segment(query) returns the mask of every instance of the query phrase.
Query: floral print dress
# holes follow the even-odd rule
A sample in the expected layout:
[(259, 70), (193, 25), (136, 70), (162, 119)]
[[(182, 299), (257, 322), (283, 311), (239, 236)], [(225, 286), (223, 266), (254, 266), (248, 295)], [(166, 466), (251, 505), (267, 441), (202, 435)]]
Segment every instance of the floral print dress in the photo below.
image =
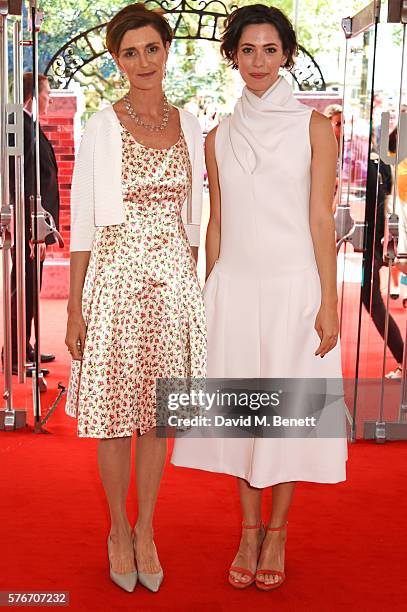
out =
[(136, 429), (143, 435), (156, 425), (156, 378), (204, 377), (206, 362), (206, 328), (204, 307), (194, 261), (181, 217), (181, 209), (191, 187), (191, 167), (187, 145), (182, 131), (178, 143), (167, 149), (155, 149), (143, 146), (122, 126), (122, 177), (126, 222), (119, 225), (101, 227), (97, 229), (84, 284), (82, 299), (83, 314), (87, 328), (82, 362), (73, 360), (65, 413), (77, 418), (78, 436), (100, 438), (131, 436)]

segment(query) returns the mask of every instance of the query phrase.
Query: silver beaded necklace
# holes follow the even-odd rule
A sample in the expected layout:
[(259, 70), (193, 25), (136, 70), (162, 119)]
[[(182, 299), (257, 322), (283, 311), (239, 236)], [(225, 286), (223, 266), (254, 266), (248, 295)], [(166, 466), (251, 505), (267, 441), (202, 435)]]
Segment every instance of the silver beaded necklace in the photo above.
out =
[(126, 110), (129, 116), (134, 120), (136, 124), (150, 131), (156, 132), (163, 131), (167, 127), (169, 119), (170, 110), (170, 106), (166, 97), (164, 93), (163, 102), (163, 117), (161, 123), (158, 125), (154, 125), (145, 123), (139, 116), (134, 109), (130, 101), (129, 95), (127, 93), (123, 99)]

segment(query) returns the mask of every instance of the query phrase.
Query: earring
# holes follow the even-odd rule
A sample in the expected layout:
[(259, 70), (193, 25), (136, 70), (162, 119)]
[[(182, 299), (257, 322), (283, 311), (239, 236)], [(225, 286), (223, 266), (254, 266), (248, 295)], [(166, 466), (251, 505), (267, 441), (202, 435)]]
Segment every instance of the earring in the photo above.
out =
[(127, 87), (128, 86), (128, 82), (127, 75), (125, 75), (125, 73), (121, 71), (120, 80), (120, 84), (123, 89)]

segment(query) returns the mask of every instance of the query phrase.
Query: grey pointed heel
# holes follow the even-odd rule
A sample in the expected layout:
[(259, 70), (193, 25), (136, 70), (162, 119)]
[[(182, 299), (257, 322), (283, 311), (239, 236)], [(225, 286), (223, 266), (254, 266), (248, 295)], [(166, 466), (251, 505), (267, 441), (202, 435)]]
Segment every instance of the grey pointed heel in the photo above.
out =
[(107, 541), (108, 553), (110, 572), (110, 577), (113, 582), (118, 586), (124, 590), (128, 592), (133, 592), (137, 583), (138, 575), (137, 570), (129, 573), (123, 574), (118, 573), (113, 571), (111, 562), (110, 558), (111, 556), (110, 552), (111, 548), (111, 539), (109, 534)]
[(152, 574), (148, 573), (139, 572), (138, 575), (139, 582), (148, 589), (153, 592), (158, 592), (163, 580), (164, 574), (162, 569), (157, 573)]
[[(148, 589), (153, 592), (157, 592), (161, 586), (164, 576), (162, 568), (158, 573), (152, 573), (138, 572), (138, 579), (141, 584)], [(133, 530), (133, 541), (134, 553), (135, 551), (135, 533)]]

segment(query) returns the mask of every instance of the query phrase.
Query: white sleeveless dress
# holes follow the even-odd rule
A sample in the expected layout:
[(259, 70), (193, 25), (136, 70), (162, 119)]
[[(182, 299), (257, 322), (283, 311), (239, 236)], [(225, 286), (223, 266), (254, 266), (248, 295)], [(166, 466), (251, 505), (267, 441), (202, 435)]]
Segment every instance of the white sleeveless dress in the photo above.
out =
[[(245, 88), (232, 116), (222, 121), (217, 130), (215, 147), (221, 192), (221, 241), (220, 256), (207, 280), (204, 291), (208, 336), (207, 377), (215, 378), (342, 378), (340, 343), (323, 358), (313, 355), (320, 341), (314, 326), (321, 299), (321, 289), (309, 224), (310, 173), (311, 153), (309, 127), (312, 109), (295, 100), (291, 87), (282, 76), (260, 99)], [(244, 478), (253, 486), (261, 488), (282, 482), (299, 480), (326, 483), (346, 480), (347, 438), (200, 438), (184, 436), (175, 440), (171, 462), (175, 465), (225, 473)]]

